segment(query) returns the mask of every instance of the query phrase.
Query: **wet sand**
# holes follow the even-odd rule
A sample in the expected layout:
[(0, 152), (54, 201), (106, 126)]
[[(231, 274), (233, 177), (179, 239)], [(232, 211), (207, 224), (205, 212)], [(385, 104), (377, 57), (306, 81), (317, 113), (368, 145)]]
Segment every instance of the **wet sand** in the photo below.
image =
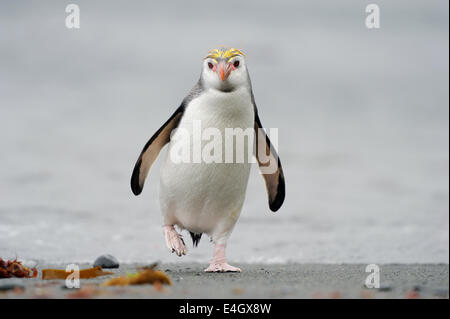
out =
[[(151, 285), (120, 287), (100, 287), (99, 284), (114, 276), (135, 272), (135, 268), (143, 264), (133, 264), (121, 265), (119, 269), (111, 269), (116, 274), (92, 279), (81, 280), (81, 289), (67, 289), (63, 280), (19, 279), (0, 279), (0, 289), (10, 282), (24, 287), (6, 291), (0, 291), (0, 298), (227, 298), (375, 298), (448, 298), (449, 276), (449, 264), (390, 264), (380, 265), (380, 289), (368, 289), (364, 286), (365, 280), (369, 273), (365, 272), (366, 264), (235, 264), (244, 271), (240, 273), (230, 273), (214, 274), (202, 272), (206, 265), (195, 263), (171, 264), (161, 264), (158, 268), (165, 271), (172, 280), (172, 286), (164, 286), (162, 291)], [(52, 268), (66, 268), (61, 265), (41, 265), (37, 269)], [(89, 268), (89, 264), (80, 265), (80, 269)]]

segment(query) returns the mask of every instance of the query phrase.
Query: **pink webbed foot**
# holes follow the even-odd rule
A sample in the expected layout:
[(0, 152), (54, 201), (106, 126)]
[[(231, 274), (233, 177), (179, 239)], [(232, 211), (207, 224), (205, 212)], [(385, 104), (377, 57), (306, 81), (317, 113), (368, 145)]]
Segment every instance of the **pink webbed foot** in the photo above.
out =
[(167, 246), (171, 252), (175, 252), (178, 256), (186, 255), (187, 250), (184, 242), (180, 234), (178, 234), (178, 233), (173, 226), (164, 226), (163, 229)]
[(215, 244), (213, 257), (208, 268), (204, 270), (206, 271), (204, 272), (241, 272), (241, 269), (230, 265), (226, 263), (226, 259), (225, 255), (226, 245), (224, 244)]
[(241, 272), (241, 269), (230, 265), (226, 263), (217, 263), (213, 264), (210, 264), (208, 268), (204, 270), (206, 271), (204, 272)]

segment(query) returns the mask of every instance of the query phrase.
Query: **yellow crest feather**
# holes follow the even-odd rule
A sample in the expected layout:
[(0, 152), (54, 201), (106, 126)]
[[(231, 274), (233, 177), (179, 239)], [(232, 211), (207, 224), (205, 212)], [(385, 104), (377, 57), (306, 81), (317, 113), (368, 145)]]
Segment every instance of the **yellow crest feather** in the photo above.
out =
[(245, 55), (241, 50), (230, 47), (222, 47), (211, 50), (205, 58), (210, 58), (216, 61), (218, 60), (216, 59), (224, 59), (228, 60), (238, 55), (245, 56)]

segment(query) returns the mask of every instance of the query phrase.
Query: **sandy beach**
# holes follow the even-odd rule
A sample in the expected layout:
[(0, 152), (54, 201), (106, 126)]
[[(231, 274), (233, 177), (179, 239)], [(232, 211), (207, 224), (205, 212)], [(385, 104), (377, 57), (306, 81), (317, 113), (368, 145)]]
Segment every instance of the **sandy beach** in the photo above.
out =
[[(364, 285), (367, 275), (364, 264), (237, 264), (244, 271), (240, 273), (232, 273), (212, 274), (203, 272), (205, 265), (197, 263), (178, 263), (176, 264), (161, 264), (158, 268), (165, 271), (172, 279), (172, 285), (159, 290), (152, 285), (147, 285), (120, 287), (102, 287), (98, 285), (114, 276), (135, 272), (137, 264), (121, 265), (120, 269), (110, 269), (116, 274), (90, 279), (81, 279), (80, 289), (67, 289), (63, 280), (49, 280), (43, 281), (40, 277), (32, 279), (2, 279), (0, 282), (0, 298), (222, 298), (226, 299), (235, 298), (331, 298), (335, 299), (350, 298), (449, 298), (449, 264), (392, 264), (380, 265), (380, 289), (367, 289)], [(8, 282), (24, 287), (5, 291), (1, 290)], [(52, 267), (64, 269), (62, 265), (40, 265), (39, 269)], [(89, 267), (89, 265), (80, 265), (80, 270)]]

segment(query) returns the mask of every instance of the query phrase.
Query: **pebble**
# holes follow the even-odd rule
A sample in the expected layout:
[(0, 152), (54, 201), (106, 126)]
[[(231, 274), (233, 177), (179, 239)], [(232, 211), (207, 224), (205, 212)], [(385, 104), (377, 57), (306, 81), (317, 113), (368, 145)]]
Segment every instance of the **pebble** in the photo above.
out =
[(383, 292), (385, 292), (392, 291), (393, 287), (389, 284), (381, 284), (379, 288), (378, 287), (378, 291)]
[(100, 256), (95, 260), (93, 265), (94, 267), (99, 266), (100, 266), (103, 268), (119, 268), (119, 263), (117, 259), (113, 256), (109, 254), (105, 254)]

